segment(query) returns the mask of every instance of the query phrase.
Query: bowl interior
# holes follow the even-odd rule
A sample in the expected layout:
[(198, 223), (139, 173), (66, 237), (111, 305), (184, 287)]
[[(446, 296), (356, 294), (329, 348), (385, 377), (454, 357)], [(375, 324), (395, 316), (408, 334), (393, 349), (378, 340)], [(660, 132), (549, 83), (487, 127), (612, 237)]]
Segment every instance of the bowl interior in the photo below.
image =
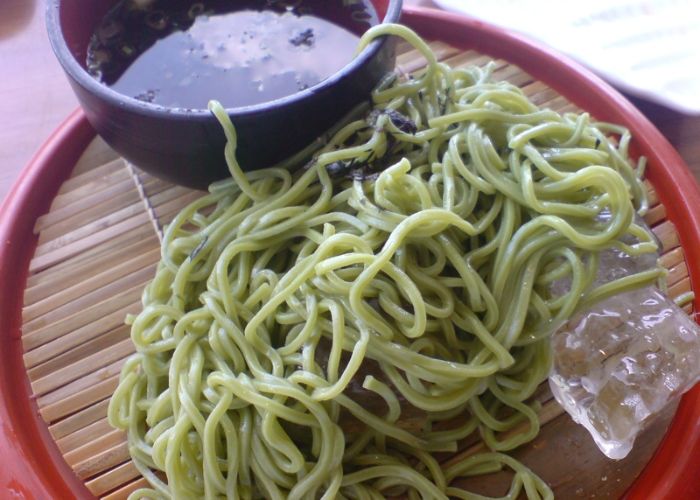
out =
[[(49, 30), (58, 29), (58, 34), (64, 41), (75, 62), (84, 70), (89, 42), (92, 35), (98, 24), (107, 13), (119, 0), (54, 0), (53, 5), (49, 8), (58, 9), (58, 26), (52, 26), (49, 22)], [(381, 21), (390, 21), (386, 18), (391, 14), (390, 4), (398, 2), (390, 0), (370, 0)]]

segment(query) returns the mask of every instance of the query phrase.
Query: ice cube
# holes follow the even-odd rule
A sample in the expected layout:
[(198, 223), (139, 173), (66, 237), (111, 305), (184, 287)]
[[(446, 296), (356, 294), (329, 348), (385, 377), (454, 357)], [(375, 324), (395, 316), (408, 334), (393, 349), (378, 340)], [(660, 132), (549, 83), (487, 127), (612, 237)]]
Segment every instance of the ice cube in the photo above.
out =
[(700, 328), (671, 300), (654, 287), (647, 287), (611, 297), (600, 302), (588, 310), (574, 316), (552, 336), (553, 370), (549, 379), (552, 392), (557, 400), (572, 417), (589, 431), (598, 446), (605, 455), (614, 459), (624, 458), (629, 452), (637, 435), (647, 423), (667, 405), (700, 381)]
[[(631, 256), (619, 248), (611, 247), (598, 252), (599, 261), (595, 278), (592, 284), (592, 288), (635, 274), (658, 267), (659, 252), (646, 252)], [(549, 286), (550, 293), (555, 297), (563, 295), (569, 291), (571, 284), (571, 277), (567, 276), (552, 282)], [(655, 242), (660, 249), (661, 245), (654, 234), (639, 215), (635, 215), (635, 223), (645, 229)], [(619, 239), (627, 245), (633, 246), (639, 242), (636, 238), (630, 235), (626, 235)], [(605, 222), (611, 215), (605, 211), (598, 215), (599, 220)], [(587, 261), (590, 257), (586, 255), (583, 261)]]

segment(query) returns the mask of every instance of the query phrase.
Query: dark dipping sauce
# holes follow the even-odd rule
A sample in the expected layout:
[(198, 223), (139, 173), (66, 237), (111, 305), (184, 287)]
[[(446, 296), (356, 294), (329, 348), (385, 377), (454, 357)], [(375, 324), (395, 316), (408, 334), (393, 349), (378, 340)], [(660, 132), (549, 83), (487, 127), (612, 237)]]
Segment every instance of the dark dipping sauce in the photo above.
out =
[(205, 109), (210, 99), (216, 99), (229, 108), (259, 104), (287, 96), (316, 85), (341, 69), (353, 59), (361, 34), (379, 21), (370, 0), (209, 0), (196, 2), (179, 0), (121, 0), (104, 18), (91, 38), (87, 53), (87, 69), (93, 77), (121, 94), (166, 107), (190, 109)]

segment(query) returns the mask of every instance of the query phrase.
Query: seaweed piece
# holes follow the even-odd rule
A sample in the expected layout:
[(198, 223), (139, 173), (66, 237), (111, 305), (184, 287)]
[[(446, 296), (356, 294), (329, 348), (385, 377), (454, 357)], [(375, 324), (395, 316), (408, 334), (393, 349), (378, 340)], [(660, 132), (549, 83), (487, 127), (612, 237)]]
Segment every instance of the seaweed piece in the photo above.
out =
[(413, 120), (399, 112), (395, 110), (387, 109), (383, 109), (377, 110), (371, 112), (367, 119), (369, 125), (375, 127), (380, 116), (384, 115), (388, 116), (393, 125), (397, 127), (401, 131), (407, 134), (414, 135), (418, 130), (417, 126)]
[(309, 28), (300, 32), (294, 37), (289, 39), (289, 42), (296, 47), (304, 46), (308, 47), (312, 47), (315, 42), (315, 35), (313, 29)]
[(199, 254), (206, 244), (208, 240), (208, 236), (205, 236), (202, 240), (197, 246), (191, 253), (189, 256), (190, 261), (194, 260), (198, 254)]
[(374, 150), (364, 159), (354, 158), (348, 161), (337, 161), (328, 165), (326, 168), (328, 173), (331, 177), (338, 178), (344, 177), (353, 180), (367, 180), (377, 178), (381, 165), (372, 165), (376, 158)]

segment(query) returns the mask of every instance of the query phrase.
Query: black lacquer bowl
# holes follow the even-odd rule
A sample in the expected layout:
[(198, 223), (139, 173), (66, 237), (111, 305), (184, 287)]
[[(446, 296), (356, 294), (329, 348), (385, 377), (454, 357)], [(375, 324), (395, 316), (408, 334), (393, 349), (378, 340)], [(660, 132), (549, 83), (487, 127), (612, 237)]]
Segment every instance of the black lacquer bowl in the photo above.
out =
[[(228, 173), (222, 153), (225, 141), (220, 125), (207, 110), (188, 110), (167, 108), (122, 95), (95, 80), (85, 69), (87, 47), (94, 28), (117, 0), (49, 0), (47, 11), (47, 29), (52, 46), (90, 123), (107, 143), (127, 160), (158, 177), (186, 186), (203, 189), (212, 181), (226, 177)], [(257, 105), (227, 109), (237, 129), (239, 140), (237, 156), (244, 171), (268, 167), (304, 149), (358, 105), (369, 99), (370, 92), (393, 67), (395, 58), (394, 45), (390, 39), (384, 37), (374, 41), (359, 55), (340, 71), (318, 84), (290, 96)], [(383, 23), (398, 22), (401, 12), (402, 0), (371, 0)]]

